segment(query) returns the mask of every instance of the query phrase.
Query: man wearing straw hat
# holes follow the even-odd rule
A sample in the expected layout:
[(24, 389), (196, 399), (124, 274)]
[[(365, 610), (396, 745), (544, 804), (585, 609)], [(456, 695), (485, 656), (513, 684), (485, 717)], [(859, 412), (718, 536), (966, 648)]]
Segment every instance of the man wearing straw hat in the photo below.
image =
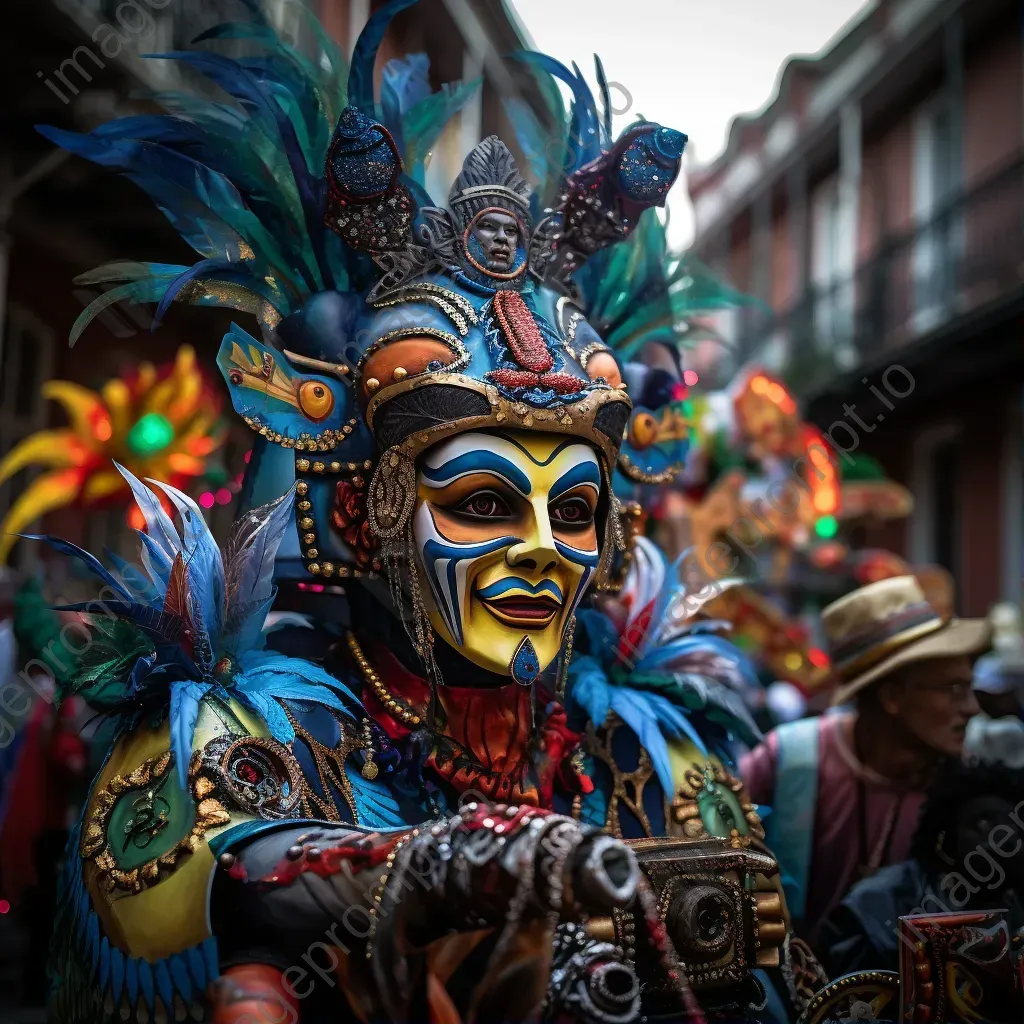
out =
[(835, 697), (837, 712), (780, 726), (741, 762), (741, 773), (754, 802), (771, 807), (768, 838), (782, 869), (789, 911), (800, 933), (814, 943), (818, 925), (858, 879), (906, 858), (928, 783), (942, 760), (960, 757), (968, 721), (979, 709), (972, 690), (972, 663), (991, 643), (988, 621), (944, 618), (928, 602), (915, 576), (903, 576), (874, 582), (832, 603), (821, 614), (839, 684)]

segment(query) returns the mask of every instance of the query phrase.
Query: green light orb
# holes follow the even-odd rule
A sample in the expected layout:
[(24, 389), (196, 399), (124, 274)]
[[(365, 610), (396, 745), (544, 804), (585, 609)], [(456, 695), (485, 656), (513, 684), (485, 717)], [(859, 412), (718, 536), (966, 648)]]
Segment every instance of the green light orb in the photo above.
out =
[(815, 525), (815, 531), (818, 536), (822, 538), (829, 539), (835, 537), (838, 532), (839, 526), (838, 522), (834, 516), (825, 516), (818, 519)]
[(134, 454), (141, 456), (150, 456), (156, 454), (168, 446), (174, 438), (174, 427), (166, 417), (158, 413), (151, 412), (144, 415), (132, 426), (127, 438), (128, 446)]

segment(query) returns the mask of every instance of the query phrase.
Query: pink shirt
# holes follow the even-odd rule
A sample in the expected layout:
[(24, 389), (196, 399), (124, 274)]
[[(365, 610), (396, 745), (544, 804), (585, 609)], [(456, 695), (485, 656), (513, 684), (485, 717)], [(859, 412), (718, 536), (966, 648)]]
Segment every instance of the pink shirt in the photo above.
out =
[[(884, 778), (859, 763), (852, 749), (853, 714), (823, 715), (819, 720), (818, 788), (815, 813), (815, 834), (811, 860), (803, 934), (813, 945), (819, 925), (859, 879), (864, 860), (878, 868), (907, 859), (925, 793), (901, 787), (897, 782)], [(753, 802), (773, 805), (779, 737), (772, 731), (764, 743), (742, 758), (739, 770)], [(866, 843), (861, 836), (861, 821), (866, 823)], [(865, 809), (859, 807), (862, 792)]]

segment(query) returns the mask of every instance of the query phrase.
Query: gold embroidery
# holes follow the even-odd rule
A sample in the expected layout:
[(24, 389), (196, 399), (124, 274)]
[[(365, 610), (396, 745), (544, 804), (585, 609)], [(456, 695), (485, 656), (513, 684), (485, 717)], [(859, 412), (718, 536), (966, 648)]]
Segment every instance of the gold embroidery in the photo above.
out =
[(353, 824), (359, 824), (355, 798), (345, 768), (345, 763), (350, 754), (364, 745), (362, 739), (349, 730), (345, 722), (339, 720), (342, 736), (337, 748), (329, 748), (318, 741), (301, 725), (287, 708), (282, 705), (295, 733), (292, 749), (299, 741), (306, 746), (313, 758), (324, 795), (320, 796), (305, 777), (302, 782), (301, 804), (303, 817), (333, 821), (342, 821), (342, 810), (332, 797), (332, 788), (341, 794), (349, 812)]
[(726, 800), (734, 804), (742, 814), (746, 825), (746, 833), (735, 827), (729, 829), (729, 834), (716, 837), (725, 839), (733, 849), (747, 848), (753, 839), (764, 840), (765, 832), (755, 807), (747, 798), (741, 781), (728, 773), (720, 763), (707, 762), (703, 767), (695, 763), (683, 773), (683, 780), (671, 802), (666, 818), (666, 834), (695, 839), (704, 839), (716, 836), (707, 826), (701, 811), (701, 801), (714, 800), (716, 787), (721, 787)]
[[(210, 780), (199, 774), (200, 759), (194, 758), (189, 772), (188, 793), (182, 799), (193, 799), (195, 806), (195, 817), (187, 831), (170, 848), (130, 869), (119, 866), (121, 856), (133, 842), (136, 849), (143, 849), (170, 826), (168, 816), (170, 805), (159, 793), (165, 785), (175, 785), (168, 775), (172, 760), (171, 752), (167, 751), (145, 761), (127, 776), (114, 776), (105, 787), (94, 794), (82, 836), (79, 855), (84, 859), (91, 859), (97, 871), (97, 880), (109, 896), (116, 897), (136, 894), (156, 884), (173, 871), (181, 858), (193, 853), (203, 845), (206, 831), (230, 821), (230, 814), (218, 800), (208, 795), (211, 791)], [(118, 851), (112, 847), (110, 825), (115, 806), (134, 791), (138, 791), (131, 818), (124, 828), (124, 848)], [(160, 811), (161, 804), (168, 810)]]
[(592, 724), (588, 725), (587, 740), (589, 752), (608, 766), (612, 775), (612, 791), (609, 796), (605, 827), (615, 837), (622, 838), (619, 810), (620, 803), (637, 818), (647, 837), (652, 836), (652, 827), (643, 806), (643, 788), (653, 775), (653, 766), (647, 751), (639, 746), (639, 758), (637, 768), (630, 772), (623, 772), (614, 760), (612, 749), (614, 733), (624, 723), (611, 713), (604, 726), (599, 730), (595, 730)]

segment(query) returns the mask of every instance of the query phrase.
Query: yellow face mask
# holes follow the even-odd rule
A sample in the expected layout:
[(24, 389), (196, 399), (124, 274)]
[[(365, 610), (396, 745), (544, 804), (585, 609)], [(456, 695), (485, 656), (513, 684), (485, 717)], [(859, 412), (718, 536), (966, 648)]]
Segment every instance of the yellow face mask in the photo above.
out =
[(598, 566), (599, 549), (595, 519), (602, 479), (597, 455), (589, 445), (555, 434), (510, 431), (502, 434), (465, 433), (426, 451), (418, 475), (418, 502), (413, 523), (415, 544), (429, 595), (427, 610), (433, 629), (474, 664), (528, 686), (555, 660), (561, 647), (563, 634)]

